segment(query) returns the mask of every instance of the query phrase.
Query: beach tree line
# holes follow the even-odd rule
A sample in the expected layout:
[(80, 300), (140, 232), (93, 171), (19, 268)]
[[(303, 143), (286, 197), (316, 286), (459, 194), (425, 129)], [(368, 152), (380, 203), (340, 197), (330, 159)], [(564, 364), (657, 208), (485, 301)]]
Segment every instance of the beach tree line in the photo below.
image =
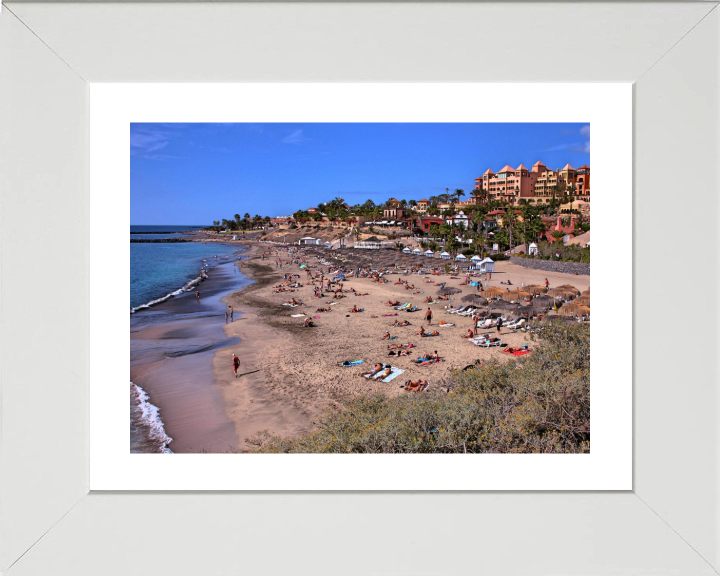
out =
[(314, 432), (295, 438), (282, 438), (262, 431), (247, 440), (256, 452), (271, 453), (586, 453), (590, 451), (590, 326), (555, 322), (544, 326), (538, 335), (533, 337), (531, 354), (504, 362), (489, 360), (483, 366), (455, 372), (447, 382), (434, 382), (427, 393), (405, 393), (395, 398), (380, 394), (349, 401), (343, 409), (328, 412), (316, 422)]

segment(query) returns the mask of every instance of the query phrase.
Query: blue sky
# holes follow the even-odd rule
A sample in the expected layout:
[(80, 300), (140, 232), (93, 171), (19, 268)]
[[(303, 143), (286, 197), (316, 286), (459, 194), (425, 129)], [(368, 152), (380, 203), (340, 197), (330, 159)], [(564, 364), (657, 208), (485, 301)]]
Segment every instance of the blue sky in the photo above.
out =
[(476, 178), (488, 168), (497, 171), (507, 164), (516, 167), (521, 163), (530, 168), (538, 159), (551, 169), (562, 167), (568, 162), (575, 167), (590, 163), (590, 137), (588, 124), (513, 123), (509, 124), (319, 124), (268, 124), (131, 124), (131, 224), (211, 224), (213, 220), (232, 218), (235, 213), (267, 216), (287, 215), (339, 196), (352, 205), (371, 199), (378, 204), (392, 197), (417, 200), (461, 187), (468, 197)]

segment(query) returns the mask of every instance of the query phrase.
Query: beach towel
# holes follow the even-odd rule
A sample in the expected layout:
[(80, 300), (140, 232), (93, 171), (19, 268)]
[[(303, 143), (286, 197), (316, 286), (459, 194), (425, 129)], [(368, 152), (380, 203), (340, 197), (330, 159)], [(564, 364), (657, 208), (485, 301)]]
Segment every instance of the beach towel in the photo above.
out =
[(528, 354), (532, 351), (528, 350), (518, 350), (511, 353), (506, 350), (502, 353), (509, 354), (515, 356), (520, 356)]
[(390, 382), (405, 372), (405, 370), (394, 367), (392, 367), (392, 371), (390, 375), (383, 379), (382, 382), (386, 383)]
[(439, 326), (448, 327), (455, 327), (455, 324), (449, 323), (440, 322), (439, 325)]
[(318, 315), (314, 316), (313, 315), (313, 319), (318, 319), (321, 317)]
[(421, 335), (423, 336), (421, 337), (431, 337), (440, 336), (440, 334), (434, 335), (435, 334), (425, 333)]
[(306, 315), (304, 314), (294, 314), (290, 316), (296, 318), (300, 317), (304, 317)]
[(363, 364), (363, 360), (356, 360), (352, 361), (345, 361), (340, 364), (341, 366), (345, 367), (361, 365)]

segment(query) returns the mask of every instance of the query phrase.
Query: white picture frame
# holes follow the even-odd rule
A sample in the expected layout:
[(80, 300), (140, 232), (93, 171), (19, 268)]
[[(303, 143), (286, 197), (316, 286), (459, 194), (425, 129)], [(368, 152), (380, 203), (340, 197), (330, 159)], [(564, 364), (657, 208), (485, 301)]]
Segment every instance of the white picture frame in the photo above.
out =
[[(632, 342), (618, 349), (615, 317), (624, 318), (624, 330), (632, 331), (632, 301), (616, 288), (612, 277), (632, 277), (631, 238), (617, 234), (617, 229), (632, 229), (632, 208), (618, 214), (611, 197), (599, 195), (593, 202), (593, 305), (591, 381), (606, 383), (591, 389), (592, 448), (589, 454), (536, 455), (528, 454), (487, 454), (482, 456), (406, 454), (397, 456), (357, 454), (234, 455), (230, 454), (137, 455), (129, 453), (125, 371), (107, 372), (108, 350), (117, 358), (130, 358), (127, 307), (111, 304), (130, 301), (130, 250), (124, 232), (130, 227), (130, 124), (137, 119), (170, 122), (452, 122), (579, 122), (591, 127), (594, 188), (612, 188), (617, 198), (632, 198), (632, 87), (629, 83), (583, 84), (353, 84), (101, 84), (91, 85), (90, 122), (90, 202), (91, 206), (90, 297), (91, 330), (90, 335), (90, 490), (407, 490), (407, 477), (415, 478), (415, 490), (628, 490), (632, 488)], [(520, 110), (526, 91), (537, 85), (541, 93)], [(456, 91), (451, 110), (440, 104), (448, 91)]]
[[(37, 4), (17, 2), (4, 5), (0, 17), (0, 147), (2, 301), (2, 475), (0, 482), (0, 571), (10, 574), (242, 573), (457, 574), (716, 574), (720, 568), (719, 478), (716, 305), (711, 297), (693, 314), (685, 313), (681, 274), (691, 274), (693, 284), (712, 294), (717, 271), (718, 101), (720, 11), (716, 2), (575, 4)], [(319, 80), (377, 82), (617, 81), (634, 83), (634, 476), (632, 492), (522, 493), (114, 493), (88, 491), (89, 287), (89, 243), (88, 84), (102, 82), (315, 82)], [(667, 241), (668, 227), (676, 224), (679, 170), (692, 171), (693, 243)], [(372, 552), (350, 553), (352, 544), (367, 543), (373, 535), (385, 538)], [(511, 21), (517, 27), (512, 43), (492, 22)], [(414, 538), (434, 543), (417, 554)]]

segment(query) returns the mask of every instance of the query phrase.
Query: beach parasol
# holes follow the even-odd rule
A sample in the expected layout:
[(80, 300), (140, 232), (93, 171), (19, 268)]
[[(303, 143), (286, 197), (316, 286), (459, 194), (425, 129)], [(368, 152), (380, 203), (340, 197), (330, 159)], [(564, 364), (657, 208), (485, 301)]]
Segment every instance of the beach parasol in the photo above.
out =
[(480, 296), (481, 295), (487, 298), (496, 298), (503, 295), (506, 292), (496, 287), (492, 287), (487, 289), (480, 292)]
[(571, 299), (575, 296), (574, 292), (567, 290), (568, 289), (557, 287), (559, 288), (552, 289), (547, 292), (547, 295), (556, 298)]
[(519, 288), (521, 289), (521, 290), (529, 292), (533, 295), (544, 294), (546, 290), (544, 286), (536, 285), (530, 285)]
[(575, 304), (586, 306), (590, 307), (590, 296), (588, 295), (586, 296), (580, 296), (576, 298), (573, 302)]
[(555, 300), (552, 296), (542, 295), (535, 297), (532, 301), (532, 305), (548, 306), (553, 304)]
[(580, 316), (585, 315), (590, 313), (590, 307), (572, 303), (564, 306), (559, 310), (559, 314), (566, 316)]
[(564, 289), (573, 293), (576, 295), (580, 295), (581, 294), (580, 290), (579, 290), (573, 286), (568, 284), (566, 284), (556, 287), (556, 288), (560, 289)]
[(582, 292), (581, 291), (581, 296), (589, 296), (590, 294), (590, 288), (588, 288), (588, 289)]
[(488, 305), (490, 309), (513, 310), (517, 309), (520, 305), (516, 303), (512, 303), (501, 300), (490, 302)]
[(487, 305), (489, 300), (477, 294), (469, 294), (462, 297), (461, 300), (462, 302), (474, 304), (479, 305)]
[(529, 298), (533, 295), (529, 292), (527, 292), (520, 290), (516, 290), (514, 291), (507, 291), (501, 295), (503, 299), (509, 302), (514, 301), (518, 302), (527, 298)]
[(439, 295), (449, 295), (459, 293), (463, 292), (462, 291), (461, 289), (453, 287), (445, 287), (437, 291), (438, 296)]

